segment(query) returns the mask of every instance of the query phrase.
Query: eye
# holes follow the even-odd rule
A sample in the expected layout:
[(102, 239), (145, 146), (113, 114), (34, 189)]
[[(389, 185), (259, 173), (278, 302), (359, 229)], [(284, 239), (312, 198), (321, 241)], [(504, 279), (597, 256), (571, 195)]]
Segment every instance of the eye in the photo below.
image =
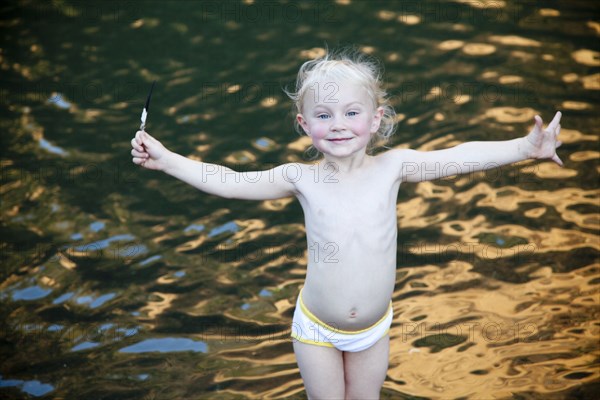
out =
[(349, 116), (354, 116), (358, 115), (358, 112), (356, 111), (350, 111), (346, 114)]
[(329, 115), (327, 114), (318, 114), (317, 117), (319, 119), (328, 119), (329, 117)]

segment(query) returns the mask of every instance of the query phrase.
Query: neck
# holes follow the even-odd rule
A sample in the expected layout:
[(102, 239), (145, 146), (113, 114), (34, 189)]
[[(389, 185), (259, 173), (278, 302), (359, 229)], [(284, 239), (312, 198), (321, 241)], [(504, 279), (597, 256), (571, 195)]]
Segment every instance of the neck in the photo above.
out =
[(352, 173), (362, 168), (368, 164), (369, 160), (369, 156), (367, 156), (365, 152), (357, 152), (351, 156), (342, 158), (333, 156), (328, 154), (324, 154), (324, 159), (322, 162), (323, 165), (329, 164), (333, 164), (334, 168), (340, 173)]

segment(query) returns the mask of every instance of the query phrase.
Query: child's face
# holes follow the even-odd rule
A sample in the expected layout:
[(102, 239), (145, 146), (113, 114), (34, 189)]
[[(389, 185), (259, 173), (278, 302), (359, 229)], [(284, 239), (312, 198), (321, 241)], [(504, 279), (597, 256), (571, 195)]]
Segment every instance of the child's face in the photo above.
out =
[(305, 95), (301, 114), (297, 114), (297, 120), (307, 134), (312, 138), (313, 146), (322, 153), (338, 157), (347, 157), (359, 151), (365, 151), (371, 137), (378, 130), (383, 113), (383, 109), (379, 108), (375, 109), (372, 101), (363, 87), (355, 83), (330, 79), (325, 79), (309, 86)]

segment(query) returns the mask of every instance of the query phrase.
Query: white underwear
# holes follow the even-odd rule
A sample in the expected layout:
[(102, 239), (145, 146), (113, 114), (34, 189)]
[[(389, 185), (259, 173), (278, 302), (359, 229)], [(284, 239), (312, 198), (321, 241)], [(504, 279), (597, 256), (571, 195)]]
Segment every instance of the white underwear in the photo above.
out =
[(341, 351), (356, 352), (368, 349), (389, 332), (393, 317), (392, 303), (391, 302), (385, 315), (378, 321), (368, 328), (356, 331), (347, 331), (336, 328), (325, 323), (320, 320), (306, 308), (302, 299), (302, 291), (301, 289), (297, 302), (293, 317), (291, 332), (291, 337), (303, 343), (328, 347), (334, 347)]

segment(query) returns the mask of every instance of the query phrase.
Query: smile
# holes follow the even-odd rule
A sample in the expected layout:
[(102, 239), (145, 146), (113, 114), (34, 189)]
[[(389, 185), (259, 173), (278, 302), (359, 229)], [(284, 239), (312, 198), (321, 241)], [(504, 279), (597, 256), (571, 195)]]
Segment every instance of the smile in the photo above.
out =
[(328, 141), (337, 142), (343, 142), (348, 141), (354, 139), (352, 138), (339, 138), (335, 139), (327, 139)]

